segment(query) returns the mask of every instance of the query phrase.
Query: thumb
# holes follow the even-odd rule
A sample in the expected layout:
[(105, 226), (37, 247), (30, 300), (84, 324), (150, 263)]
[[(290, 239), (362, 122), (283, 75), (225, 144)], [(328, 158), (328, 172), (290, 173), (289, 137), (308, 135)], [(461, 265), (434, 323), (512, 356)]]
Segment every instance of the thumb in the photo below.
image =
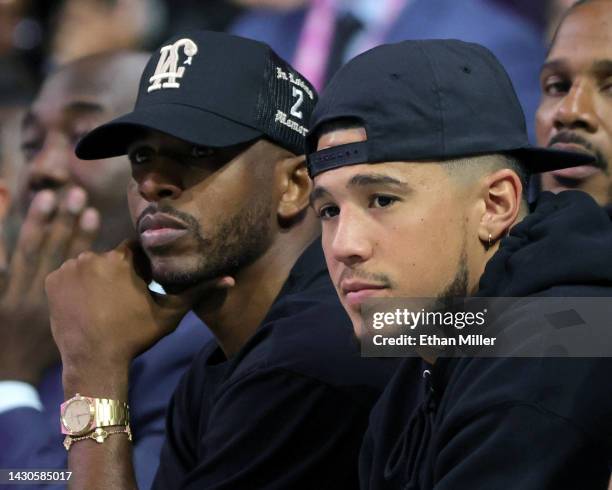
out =
[(124, 257), (129, 257), (132, 263), (133, 268), (136, 273), (145, 283), (149, 284), (152, 280), (152, 275), (150, 262), (146, 254), (137, 240), (123, 240), (115, 249), (117, 252), (122, 253)]

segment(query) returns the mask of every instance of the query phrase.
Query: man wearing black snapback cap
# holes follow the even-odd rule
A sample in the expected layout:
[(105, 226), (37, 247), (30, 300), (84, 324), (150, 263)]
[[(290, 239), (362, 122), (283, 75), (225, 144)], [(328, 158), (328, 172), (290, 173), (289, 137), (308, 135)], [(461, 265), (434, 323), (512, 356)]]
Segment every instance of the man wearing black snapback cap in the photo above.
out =
[[(357, 487), (357, 458), (370, 409), (395, 368), (395, 363), (361, 359), (352, 338), (352, 327), (329, 281), (318, 236), (320, 225), (308, 205), (311, 187), (302, 150), (307, 121), (317, 98), (313, 87), (264, 44), (219, 33), (189, 32), (171, 39), (150, 60), (142, 76), (135, 111), (91, 131), (77, 146), (77, 155), (87, 160), (129, 154), (133, 178), (128, 190), (129, 208), (140, 238), (140, 247), (125, 244), (104, 255), (87, 254), (66, 263), (47, 279), (53, 333), (62, 356), (65, 397), (62, 422), (74, 485), (79, 488), (134, 488), (129, 441), (127, 395), (127, 369), (132, 358), (174, 328), (187, 309), (193, 309), (210, 328), (217, 340), (203, 350), (179, 385), (169, 408), (167, 435), (154, 488), (273, 489), (332, 489)], [(148, 293), (146, 283), (152, 278), (170, 294), (161, 296)], [(92, 409), (111, 404), (110, 415), (90, 419)]]
[[(608, 297), (612, 295), (612, 223), (586, 193), (543, 194), (530, 213), (524, 194), (527, 175), (589, 162), (588, 156), (529, 147), (523, 114), (506, 73), (491, 53), (480, 46), (452, 40), (407, 41), (378, 47), (350, 61), (331, 81), (314, 110), (307, 145), (309, 171), (315, 182), (310, 202), (322, 221), (322, 241), (328, 268), (338, 294), (363, 343), (366, 339), (362, 315), (373, 302), (388, 298), (519, 297)], [(361, 489), (502, 489), (606, 488), (612, 456), (612, 403), (609, 378), (611, 358), (573, 359), (519, 359), (513, 354), (490, 359), (446, 356), (421, 348), (422, 372), (415, 371), (413, 362), (403, 364), (373, 410), (360, 461)], [(513, 310), (513, 328), (524, 324), (523, 310)]]

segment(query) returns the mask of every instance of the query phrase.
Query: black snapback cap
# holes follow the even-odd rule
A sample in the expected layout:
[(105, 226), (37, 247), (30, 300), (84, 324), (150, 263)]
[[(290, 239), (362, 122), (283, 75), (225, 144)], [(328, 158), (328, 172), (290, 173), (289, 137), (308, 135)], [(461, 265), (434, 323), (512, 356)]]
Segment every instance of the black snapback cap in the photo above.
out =
[(306, 126), (317, 99), (316, 91), (306, 80), (268, 46), (259, 42), (222, 33), (206, 31), (188, 31), (169, 39), (149, 60), (141, 78), (137, 100), (133, 111), (92, 130), (77, 144), (76, 153), (80, 159), (100, 159), (126, 154), (129, 146), (145, 129), (157, 130), (194, 144), (215, 147), (225, 147), (265, 137), (295, 154), (303, 154)]
[[(524, 114), (507, 73), (492, 53), (480, 45), (454, 40), (420, 40), (384, 45), (372, 49), (348, 62), (332, 79), (321, 96), (311, 118), (311, 130), (306, 140), (309, 172), (312, 177), (327, 170), (351, 164), (399, 161), (442, 160), (482, 154), (507, 153), (515, 156), (523, 162), (528, 172), (535, 173), (591, 163), (594, 158), (585, 154), (531, 147), (528, 141)], [(325, 123), (343, 119), (356, 120), (366, 128), (367, 141), (343, 145), (316, 151), (318, 131)]]

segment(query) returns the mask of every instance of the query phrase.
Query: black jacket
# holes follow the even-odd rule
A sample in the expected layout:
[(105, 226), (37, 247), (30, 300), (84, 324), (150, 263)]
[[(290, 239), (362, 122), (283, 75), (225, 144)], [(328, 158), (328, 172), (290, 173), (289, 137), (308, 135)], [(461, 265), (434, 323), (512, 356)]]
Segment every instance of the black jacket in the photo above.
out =
[[(360, 474), (361, 489), (434, 489), (438, 490), (487, 489), (553, 490), (566, 489), (607, 489), (612, 463), (612, 358), (573, 359), (465, 358), (444, 358), (430, 366), (424, 363), (419, 370), (409, 358), (401, 367), (373, 411), (361, 455)], [(513, 228), (487, 266), (480, 282), (478, 295), (483, 297), (570, 296), (612, 296), (612, 223), (606, 213), (585, 193), (565, 192), (555, 196), (547, 192), (540, 198), (534, 212)]]
[(396, 360), (361, 359), (350, 320), (339, 302), (326, 268), (319, 240), (307, 249), (294, 266), (281, 292), (255, 334), (234, 357), (228, 360), (214, 341), (198, 355), (176, 390), (168, 410), (167, 435), (154, 485), (156, 489), (298, 490), (351, 489), (358, 487), (358, 456), (371, 409), (397, 367)]

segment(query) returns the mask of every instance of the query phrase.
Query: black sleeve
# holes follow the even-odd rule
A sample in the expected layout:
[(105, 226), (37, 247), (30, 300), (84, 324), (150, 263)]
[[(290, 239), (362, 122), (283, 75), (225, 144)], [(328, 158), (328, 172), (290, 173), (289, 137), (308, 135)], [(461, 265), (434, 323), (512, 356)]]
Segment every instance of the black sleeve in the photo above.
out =
[(359, 456), (359, 475), (360, 489), (368, 488), (370, 483), (374, 457), (374, 440), (371, 431), (371, 427), (369, 427), (364, 436), (364, 437)]
[[(155, 484), (156, 488), (178, 488), (187, 489), (247, 489), (252, 490), (349, 489), (358, 487), (357, 465), (359, 449), (366, 426), (369, 409), (356, 403), (345, 393), (313, 379), (279, 369), (254, 372), (243, 377), (223, 392), (220, 398), (211, 402), (202, 439), (191, 443), (189, 431), (185, 431), (186, 418), (195, 415), (174, 401), (168, 434)], [(184, 396), (185, 386), (174, 397), (179, 400)], [(192, 420), (192, 431), (198, 430)]]
[(505, 489), (539, 490), (567, 488), (606, 490), (610, 475), (603, 448), (597, 450), (593, 443), (577, 428), (561, 417), (530, 404), (501, 405), (484, 412), (443, 435), (447, 443), (439, 449), (438, 456), (434, 470), (434, 490), (454, 490), (463, 488), (488, 490), (496, 488)]

